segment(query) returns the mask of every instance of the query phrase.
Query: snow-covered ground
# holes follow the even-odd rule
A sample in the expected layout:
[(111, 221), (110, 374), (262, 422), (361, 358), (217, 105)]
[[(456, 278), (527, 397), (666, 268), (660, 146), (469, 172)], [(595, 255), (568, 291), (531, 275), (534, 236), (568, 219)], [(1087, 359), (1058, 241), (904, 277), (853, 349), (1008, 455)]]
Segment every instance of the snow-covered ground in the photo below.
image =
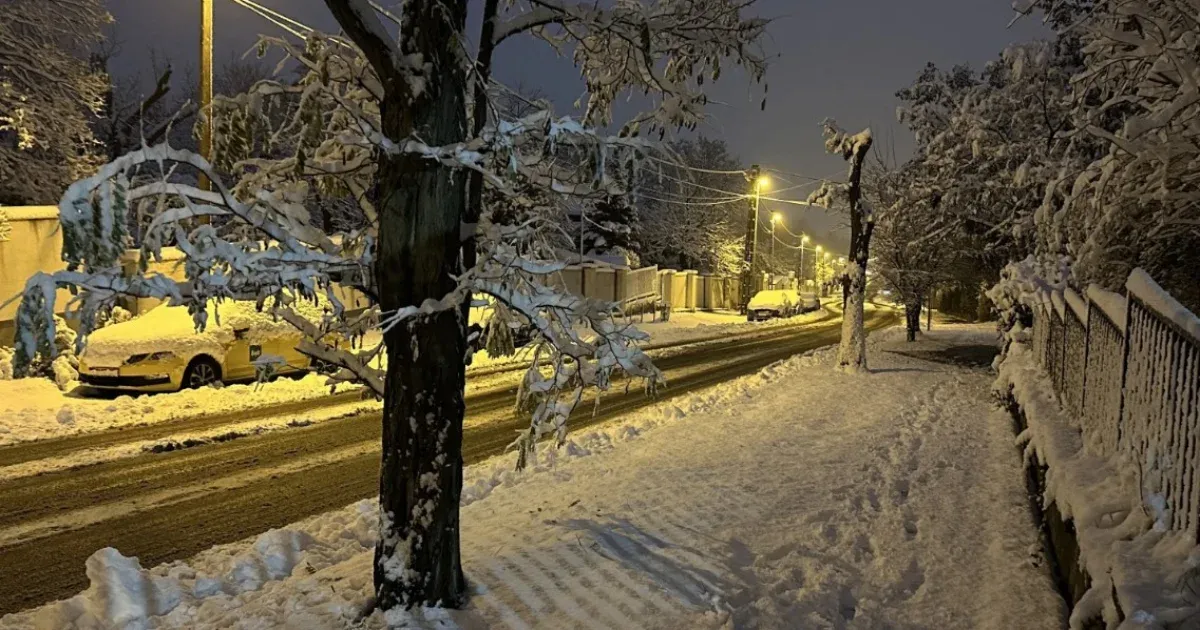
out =
[[(794, 358), (749, 376), (574, 436), (563, 450), (526, 473), (513, 473), (511, 455), (468, 468), (463, 501), (463, 563), (475, 592), (467, 609), (391, 616), (399, 627), (450, 628), (1062, 628), (1065, 610), (1050, 581), (1026, 501), (1023, 471), (1007, 414), (993, 407), (987, 373), (888, 352), (892, 349), (912, 350), (894, 329), (871, 338), (871, 375), (848, 375), (831, 371), (832, 349)], [(368, 610), (371, 593), (371, 549), (375, 539), (375, 505), (366, 501), (148, 571), (111, 549), (99, 551), (87, 564), (92, 588), (71, 599), (0, 619), (1, 628), (130, 627), (177, 628), (383, 628), (386, 615)], [(933, 331), (928, 349), (993, 340), (990, 327), (944, 326)]]
[[(308, 375), (300, 379), (284, 378), (261, 384), (232, 385), (219, 389), (187, 390), (175, 393), (107, 398), (86, 397), (81, 388), (64, 393), (49, 379), (37, 378), (0, 381), (0, 446), (22, 442), (100, 431), (129, 426), (161, 423), (217, 414), (232, 414), (263, 410), (282, 404), (322, 399), (331, 394), (325, 378), (318, 375)], [(743, 316), (732, 313), (698, 313), (674, 313), (670, 321), (639, 324), (650, 336), (649, 347), (704, 341), (810, 323), (826, 315), (822, 312), (768, 322), (748, 323)], [(246, 431), (270, 430), (342, 416), (357, 410), (361, 405), (349, 402), (335, 408), (263, 418), (242, 428)], [(525, 364), (529, 358), (520, 353), (515, 357), (490, 358), (482, 351), (476, 354), (471, 369), (482, 373)], [(469, 381), (469, 388), (486, 388), (496, 385), (496, 379), (480, 377)], [(181, 434), (174, 439), (203, 439), (204, 435)], [(341, 384), (336, 391), (347, 391), (351, 386)], [(109, 456), (96, 454), (101, 460)]]
[[(324, 376), (310, 374), (298, 379), (282, 378), (263, 384), (237, 384), (224, 387), (182, 391), (168, 394), (106, 397), (85, 397), (78, 389), (63, 394), (50, 379), (32, 378), (0, 381), (0, 445), (99, 431), (126, 426), (152, 424), (207, 415), (241, 413), (287, 403), (324, 398), (331, 393)], [(351, 386), (340, 385), (336, 391), (347, 391)]]

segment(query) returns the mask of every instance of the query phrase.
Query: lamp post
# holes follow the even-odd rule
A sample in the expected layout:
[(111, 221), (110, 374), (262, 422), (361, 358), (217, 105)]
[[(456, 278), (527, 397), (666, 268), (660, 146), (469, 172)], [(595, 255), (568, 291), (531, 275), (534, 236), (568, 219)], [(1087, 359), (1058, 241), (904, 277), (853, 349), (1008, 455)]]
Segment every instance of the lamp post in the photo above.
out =
[(828, 276), (830, 271), (830, 264), (831, 256), (830, 252), (826, 251), (823, 255), (823, 260), (825, 271), (826, 276)]
[[(199, 65), (200, 83), (199, 90), (200, 124), (200, 152), (203, 158), (212, 163), (213, 126), (211, 116), (211, 105), (213, 94), (213, 0), (201, 0), (201, 27)], [(208, 178), (202, 174), (198, 186), (205, 191), (210, 189)]]
[(798, 280), (802, 289), (804, 286), (804, 258), (805, 246), (810, 240), (807, 235), (801, 235), (799, 266), (797, 274)]
[(759, 165), (755, 164), (745, 173), (751, 187), (751, 206), (748, 213), (747, 228), (745, 239), (745, 271), (742, 284), (741, 297), (741, 312), (745, 313), (755, 282), (755, 274), (757, 270), (758, 223), (759, 219), (760, 193), (766, 182), (766, 178), (762, 176)]

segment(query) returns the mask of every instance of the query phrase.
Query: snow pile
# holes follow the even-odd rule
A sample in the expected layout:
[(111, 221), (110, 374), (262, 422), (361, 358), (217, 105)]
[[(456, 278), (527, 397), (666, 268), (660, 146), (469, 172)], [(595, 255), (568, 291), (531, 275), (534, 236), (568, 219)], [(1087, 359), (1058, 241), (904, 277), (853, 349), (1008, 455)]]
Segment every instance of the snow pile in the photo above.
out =
[(148, 627), (148, 618), (168, 613), (180, 603), (183, 594), (176, 580), (153, 576), (142, 568), (136, 558), (126, 558), (111, 548), (104, 548), (92, 555), (86, 562), (86, 572), (91, 584), (88, 590), (55, 606), (45, 607), (32, 617), (32, 627), (39, 629), (64, 628), (108, 628), (139, 629)]
[(185, 563), (171, 562), (149, 570), (142, 568), (136, 558), (127, 558), (111, 547), (98, 551), (86, 561), (90, 588), (76, 596), (29, 612), (0, 619), (0, 627), (45, 630), (64, 628), (144, 628), (164, 625), (189, 628), (229, 612), (238, 595), (272, 586), (278, 589), (279, 581), (294, 576), (307, 576), (373, 548), (377, 530), (375, 503), (362, 500), (348, 508), (296, 524), (300, 528), (274, 529), (256, 537), (250, 545), (229, 545), (213, 548)]
[[(367, 500), (246, 541), (211, 549), (190, 559), (136, 572), (130, 599), (151, 610), (144, 584), (163, 585), (169, 610), (145, 623), (148, 627), (193, 629), (310, 628), (655, 628), (980, 627), (1061, 628), (1062, 606), (1039, 559), (1038, 536), (1028, 516), (1018, 454), (1013, 452), (1006, 417), (988, 402), (987, 375), (881, 351), (882, 343), (899, 339), (900, 330), (872, 336), (874, 375), (845, 375), (832, 371), (832, 348), (776, 364), (756, 374), (614, 422), (572, 439), (565, 448), (521, 473), (512, 472), (513, 454), (465, 470), (462, 523), (462, 559), (474, 592), (467, 610), (372, 611), (372, 565), (377, 507)], [(95, 605), (93, 588), (77, 597), (0, 619), (2, 629), (62, 627), (62, 611)], [(973, 343), (996, 336), (979, 328)]]
[(13, 359), (14, 353), (11, 347), (0, 346), (0, 381), (10, 380), (13, 379)]
[(1073, 521), (1080, 549), (1081, 564), (1091, 578), (1091, 588), (1076, 606), (1071, 618), (1072, 628), (1081, 628), (1092, 618), (1102, 617), (1112, 628), (1165, 628), (1200, 613), (1196, 599), (1187, 597), (1185, 580), (1200, 564), (1200, 550), (1185, 532), (1166, 532), (1166, 515), (1158, 497), (1148, 495), (1143, 506), (1136, 464), (1120, 459), (1099, 457), (1085, 448), (1084, 439), (1075, 421), (1060, 408), (1048, 378), (1037, 368), (1031, 351), (1024, 344), (1014, 344), (1001, 365), (994, 389), (999, 396), (1010, 394), (1023, 410), (1029, 426), (1018, 439), (1028, 443), (1027, 456), (1035, 455), (1047, 467), (1044, 503), (1054, 502), (1065, 519)]
[[(117, 395), (114, 399), (84, 398), (61, 392), (50, 380), (35, 378), (0, 380), (0, 445), (111, 429), (119, 427), (159, 423), (216, 414), (229, 414), (261, 410), (280, 404), (327, 398), (330, 392), (326, 376), (309, 374), (299, 379), (284, 378), (261, 384), (237, 384), (219, 388), (207, 388), (150, 396)], [(343, 384), (334, 389), (338, 392), (349, 391), (353, 386)], [(71, 418), (71, 422), (62, 422), (65, 417)]]

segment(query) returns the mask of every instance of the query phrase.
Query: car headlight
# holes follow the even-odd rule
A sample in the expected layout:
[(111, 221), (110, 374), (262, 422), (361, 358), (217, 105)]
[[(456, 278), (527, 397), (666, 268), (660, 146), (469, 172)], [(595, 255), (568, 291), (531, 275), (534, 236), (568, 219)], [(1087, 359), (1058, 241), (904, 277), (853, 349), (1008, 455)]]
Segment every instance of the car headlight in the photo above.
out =
[(174, 353), (167, 351), (161, 351), (159, 352), (133, 355), (126, 359), (124, 363), (130, 365), (147, 361), (158, 361), (171, 359), (175, 357)]

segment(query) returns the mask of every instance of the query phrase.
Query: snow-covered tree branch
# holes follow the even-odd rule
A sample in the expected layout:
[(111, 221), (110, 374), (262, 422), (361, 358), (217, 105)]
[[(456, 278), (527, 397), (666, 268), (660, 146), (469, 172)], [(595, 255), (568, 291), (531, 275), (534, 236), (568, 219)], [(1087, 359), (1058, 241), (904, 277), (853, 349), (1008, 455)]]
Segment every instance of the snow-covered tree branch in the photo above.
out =
[[(249, 298), (302, 330), (301, 350), (334, 371), (330, 383), (356, 381), (383, 399), (383, 452), (380, 489), (381, 535), (375, 562), (376, 605), (386, 609), (424, 604), (459, 605), (466, 588), (458, 558), (458, 500), (461, 490), (463, 397), (470, 305), (486, 298), (501, 319), (522, 320), (534, 329), (535, 358), (522, 386), (521, 407), (531, 411), (530, 428), (516, 443), (523, 464), (548, 432), (562, 441), (568, 417), (587, 389), (605, 391), (620, 378), (641, 379), (652, 390), (662, 377), (637, 346), (643, 335), (620, 320), (616, 305), (568, 295), (553, 278), (561, 268), (545, 208), (566, 198), (608, 200), (628, 196), (638, 180), (638, 162), (648, 149), (638, 126), (693, 126), (702, 113), (701, 76), (715, 76), (723, 58), (744, 65), (753, 80), (762, 78), (763, 57), (756, 52), (764, 21), (741, 16), (749, 0), (622, 0), (609, 10), (548, 1), (531, 4), (558, 12), (560, 32), (535, 31), (571, 49), (589, 85), (588, 105), (580, 119), (555, 114), (544, 100), (516, 118), (490, 106), (472, 120), (468, 98), (486, 99), (491, 90), (469, 88), (479, 67), (465, 48), (466, 0), (408, 0), (395, 17), (367, 0), (325, 0), (347, 36), (310, 34), (302, 48), (280, 39), (263, 38), (303, 70), (301, 79), (259, 81), (246, 94), (217, 99), (210, 113), (218, 140), (212, 163), (165, 145), (140, 148), (71, 186), (60, 203), (68, 270), (30, 280), (20, 311), (22, 360), (49, 349), (55, 287), (74, 289), (86, 336), (98, 306), (120, 294), (165, 298), (190, 307), (198, 328), (206, 325), (207, 301)], [(150, 219), (142, 246), (144, 262), (169, 245), (183, 250), (185, 281), (178, 284), (142, 270), (127, 278), (114, 264), (127, 242), (123, 217), (135, 207)], [(597, 130), (618, 96), (635, 88), (653, 95), (652, 109), (613, 136)], [(352, 200), (362, 219), (347, 230), (328, 233), (329, 222), (314, 223), (311, 207), (326, 199)], [(348, 313), (337, 298), (337, 285), (356, 288), (371, 301), (366, 313)], [(383, 329), (383, 346), (362, 349), (345, 343), (372, 325)], [(332, 306), (322, 318), (300, 317), (299, 302), (321, 297)], [(203, 173), (215, 183), (211, 193), (188, 185), (188, 171)], [(481, 212), (468, 213), (468, 180), (478, 182)]]

